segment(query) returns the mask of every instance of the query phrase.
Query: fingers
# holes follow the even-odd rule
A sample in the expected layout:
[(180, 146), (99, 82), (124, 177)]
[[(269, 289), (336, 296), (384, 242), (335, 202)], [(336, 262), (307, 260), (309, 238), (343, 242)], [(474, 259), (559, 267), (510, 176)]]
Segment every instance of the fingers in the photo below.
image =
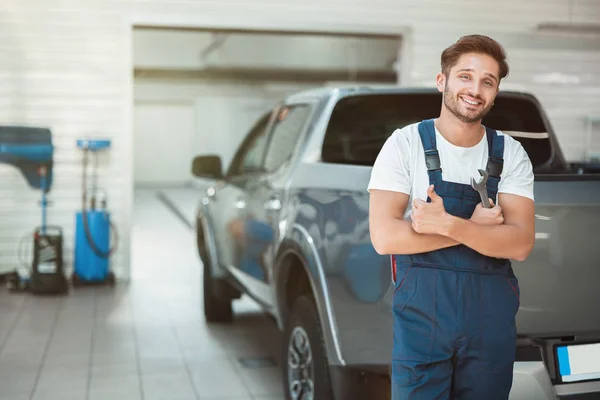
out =
[[(443, 199), (436, 193), (434, 189), (434, 185), (430, 185), (427, 190), (427, 194), (430, 199), (431, 199), (432, 203), (443, 202)], [(428, 204), (427, 202), (419, 198), (416, 198), (412, 200), (413, 208), (419, 208), (420, 206), (424, 206)]]
[(414, 222), (413, 221), (412, 226), (413, 230), (418, 233), (420, 233), (419, 230), (419, 226)]
[(492, 210), (494, 211), (494, 215), (498, 216), (502, 216), (503, 215), (502, 210), (499, 206), (494, 206)]
[(418, 232), (418, 223), (417, 218), (414, 213), (409, 214), (412, 221), (411, 222), (412, 227), (415, 232)]
[(493, 217), (494, 217), (497, 224), (501, 224), (505, 221), (504, 220), (501, 208), (498, 206), (494, 206), (493, 210), (492, 208), (493, 213)]
[[(489, 210), (493, 210), (495, 212), (502, 212), (502, 208), (494, 203), (494, 202), (490, 197), (489, 200), (490, 206)], [(483, 208), (483, 204), (481, 202), (477, 204), (476, 208)]]
[(422, 200), (418, 198), (415, 198), (413, 201), (413, 208), (416, 209), (420, 209), (423, 205), (428, 204)]
[(430, 185), (427, 192), (429, 197), (431, 198), (432, 202), (442, 201), (441, 197), (435, 192), (434, 185)]

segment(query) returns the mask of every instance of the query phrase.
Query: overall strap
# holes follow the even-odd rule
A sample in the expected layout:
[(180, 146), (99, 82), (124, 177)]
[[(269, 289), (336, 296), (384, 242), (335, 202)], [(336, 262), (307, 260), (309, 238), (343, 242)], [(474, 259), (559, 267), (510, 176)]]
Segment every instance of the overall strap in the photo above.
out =
[(489, 175), (487, 183), (487, 187), (497, 193), (498, 186), (503, 168), (504, 142), (504, 137), (497, 134), (496, 130), (486, 127), (485, 126), (488, 143), (488, 151), (489, 155), (486, 170)]
[(424, 149), (426, 165), (427, 167), (429, 179), (429, 184), (437, 184), (437, 182), (441, 181), (441, 172), (442, 172), (439, 154), (437, 150), (435, 128), (433, 119), (423, 120), (418, 126), (419, 135)]

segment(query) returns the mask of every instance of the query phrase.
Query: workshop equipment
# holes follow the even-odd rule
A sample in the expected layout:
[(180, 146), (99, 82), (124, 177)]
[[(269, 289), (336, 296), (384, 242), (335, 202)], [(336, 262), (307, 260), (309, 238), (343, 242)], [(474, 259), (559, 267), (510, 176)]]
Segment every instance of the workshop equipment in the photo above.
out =
[[(53, 154), (52, 135), (50, 129), (44, 128), (13, 126), (1, 126), (0, 131), (0, 162), (11, 164), (18, 168), (26, 179), (30, 187), (41, 190), (42, 196), (41, 200), (42, 224), (33, 231), (33, 262), (25, 268), (29, 276), (24, 276), (16, 270), (9, 281), (9, 288), (13, 290), (29, 288), (35, 294), (54, 294), (65, 293), (69, 290), (63, 269), (63, 237), (61, 228), (47, 225), (46, 211), (48, 206), (47, 195), (52, 185), (53, 177)], [(28, 239), (30, 234), (23, 238)]]
[[(110, 218), (110, 214), (107, 209), (107, 196), (105, 191), (102, 199), (98, 202), (98, 152), (110, 149), (110, 140), (95, 140), (81, 139), (77, 141), (77, 146), (83, 151), (82, 186), (82, 208), (76, 215), (74, 270), (72, 276), (72, 285), (77, 286), (87, 284), (115, 284), (115, 277), (110, 268), (110, 257), (116, 251), (117, 232)], [(88, 199), (87, 172), (89, 153), (94, 154), (93, 165), (91, 194), (88, 210)], [(110, 234), (111, 230), (115, 238), (113, 248), (110, 247)]]
[(47, 226), (46, 221), (46, 209), (48, 205), (46, 194), (46, 180), (47, 168), (43, 165), (39, 170), (41, 180), (42, 198), (41, 202), (42, 214), (42, 225), (35, 230), (34, 235), (34, 256), (30, 279), (30, 288), (31, 292), (39, 294), (44, 293), (48, 294), (53, 293), (68, 293), (68, 284), (63, 269), (63, 236), (61, 227), (55, 226)]
[(471, 185), (479, 194), (481, 198), (482, 204), (484, 208), (490, 208), (489, 199), (487, 189), (487, 182), (489, 175), (486, 170), (478, 169), (478, 171), (482, 178), (478, 181), (471, 177)]

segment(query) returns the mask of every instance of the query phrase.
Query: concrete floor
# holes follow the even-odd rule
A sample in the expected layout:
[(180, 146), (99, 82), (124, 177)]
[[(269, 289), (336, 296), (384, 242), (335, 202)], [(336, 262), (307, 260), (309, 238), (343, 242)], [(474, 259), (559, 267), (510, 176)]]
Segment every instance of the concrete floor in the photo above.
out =
[[(161, 198), (154, 189), (136, 190), (134, 226), (132, 240), (132, 280), (113, 289), (87, 287), (73, 290), (65, 297), (39, 297), (26, 293), (8, 293), (4, 288), (0, 289), (0, 400), (114, 400), (192, 400), (196, 399), (247, 400), (284, 399), (279, 364), (280, 335), (273, 322), (261, 313), (256, 305), (245, 298), (234, 303), (236, 319), (232, 326), (206, 326), (203, 316), (201, 286), (201, 264), (197, 256), (193, 232), (189, 225), (198, 198), (193, 189), (164, 190)], [(244, 361), (255, 357), (269, 357), (278, 364), (247, 368)], [(179, 217), (173, 208), (173, 204), (178, 208)]]

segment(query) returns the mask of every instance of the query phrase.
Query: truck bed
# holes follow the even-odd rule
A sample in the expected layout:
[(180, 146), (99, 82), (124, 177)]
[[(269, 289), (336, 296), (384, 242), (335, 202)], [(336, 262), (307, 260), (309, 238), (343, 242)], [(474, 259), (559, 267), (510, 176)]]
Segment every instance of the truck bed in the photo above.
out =
[[(337, 324), (340, 328), (340, 338), (347, 363), (369, 361), (374, 364), (388, 363), (391, 352), (392, 328), (392, 288), (389, 256), (377, 254), (371, 245), (368, 223), (368, 194), (366, 190), (371, 167), (315, 163), (304, 164), (298, 169), (290, 195), (298, 199), (299, 209), (304, 211), (297, 214), (295, 222), (308, 227), (322, 257)], [(536, 177), (535, 187), (536, 207), (536, 243), (528, 259), (523, 262), (513, 261), (513, 268), (520, 284), (521, 303), (517, 318), (518, 334), (523, 337), (548, 338), (583, 335), (600, 336), (600, 302), (596, 301), (596, 292), (600, 276), (597, 261), (600, 257), (600, 236), (597, 232), (600, 222), (600, 175), (579, 176), (571, 174), (547, 174)], [(353, 177), (347, 180), (339, 180), (340, 176)]]

